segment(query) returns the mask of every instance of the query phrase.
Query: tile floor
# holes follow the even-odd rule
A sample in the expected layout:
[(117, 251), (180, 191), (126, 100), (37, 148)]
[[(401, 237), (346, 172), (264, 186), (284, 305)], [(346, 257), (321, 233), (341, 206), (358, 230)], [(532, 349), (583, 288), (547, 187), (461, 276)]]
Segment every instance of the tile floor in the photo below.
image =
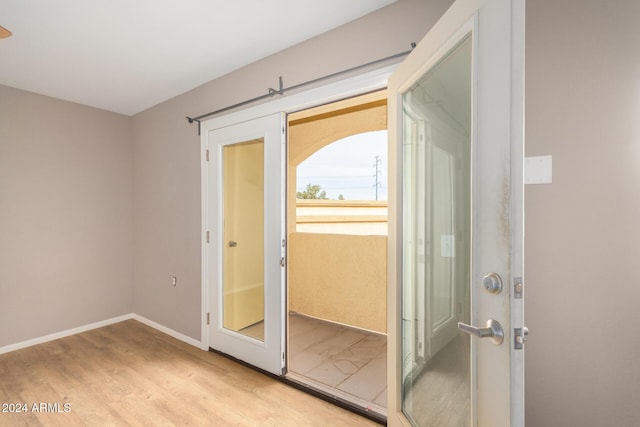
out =
[(365, 331), (320, 320), (290, 312), (289, 321), (289, 353), (288, 376), (326, 393), (339, 397), (386, 416), (386, 335)]
[(264, 342), (264, 321), (261, 321), (249, 326), (238, 331), (240, 333), (245, 335), (256, 339)]

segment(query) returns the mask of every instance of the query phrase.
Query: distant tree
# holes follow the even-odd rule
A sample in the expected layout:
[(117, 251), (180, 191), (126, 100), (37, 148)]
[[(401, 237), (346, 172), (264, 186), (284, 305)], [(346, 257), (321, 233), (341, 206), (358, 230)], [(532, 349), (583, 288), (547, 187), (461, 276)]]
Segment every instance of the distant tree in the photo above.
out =
[(338, 199), (339, 200), (345, 200), (344, 196), (341, 194), (339, 194)]
[(295, 194), (297, 199), (321, 199), (325, 200), (328, 199), (326, 195), (326, 191), (322, 190), (320, 185), (316, 184), (307, 184), (307, 185), (304, 191), (299, 191)]

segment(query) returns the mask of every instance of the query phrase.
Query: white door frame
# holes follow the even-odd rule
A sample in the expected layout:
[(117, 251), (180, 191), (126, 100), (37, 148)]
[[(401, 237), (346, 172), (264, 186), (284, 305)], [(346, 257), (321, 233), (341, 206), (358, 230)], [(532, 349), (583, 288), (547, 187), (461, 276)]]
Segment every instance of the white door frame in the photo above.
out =
[(218, 129), (280, 112), (289, 113), (378, 90), (386, 88), (388, 77), (397, 66), (397, 63), (333, 83), (296, 94), (275, 99), (269, 102), (201, 122), (201, 219), (201, 256), (202, 267), (201, 300), (201, 334), (200, 347), (204, 350), (209, 350), (210, 346), (208, 319), (214, 315), (211, 303), (212, 281), (216, 277), (211, 277), (212, 247), (207, 241), (207, 234), (214, 225), (209, 223), (211, 209), (216, 209), (211, 204), (209, 195), (211, 190), (208, 179), (212, 165), (209, 161), (207, 135), (210, 130)]

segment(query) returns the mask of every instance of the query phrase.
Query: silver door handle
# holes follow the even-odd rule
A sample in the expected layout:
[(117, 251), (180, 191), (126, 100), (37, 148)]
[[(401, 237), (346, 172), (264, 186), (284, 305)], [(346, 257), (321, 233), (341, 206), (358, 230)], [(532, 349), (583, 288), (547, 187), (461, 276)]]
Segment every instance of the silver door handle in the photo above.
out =
[(237, 246), (237, 242), (235, 241), (229, 241), (228, 244), (229, 247), (235, 247)]
[(490, 338), (494, 344), (499, 345), (503, 342), (504, 338), (504, 332), (501, 324), (497, 321), (493, 319), (489, 319), (486, 323), (486, 327), (482, 328), (475, 327), (461, 322), (457, 322), (458, 329), (468, 334), (475, 336), (479, 338)]

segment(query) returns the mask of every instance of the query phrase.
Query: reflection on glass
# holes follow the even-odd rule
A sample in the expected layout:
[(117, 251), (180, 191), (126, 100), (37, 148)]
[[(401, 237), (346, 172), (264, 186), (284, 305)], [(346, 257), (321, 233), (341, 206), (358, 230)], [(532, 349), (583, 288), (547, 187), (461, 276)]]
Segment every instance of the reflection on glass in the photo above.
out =
[(223, 146), (222, 152), (223, 172), (223, 218), (224, 222), (223, 245), (223, 328), (233, 330), (264, 342), (264, 146), (263, 139)]
[(403, 246), (402, 350), (403, 378), (402, 401), (403, 411), (416, 426), (469, 426), (471, 421), (470, 400), (470, 337), (457, 331), (457, 321), (469, 322), (470, 308), (470, 290), (471, 190), (470, 180), (471, 136), (471, 38), (469, 35), (415, 83), (403, 96)]

